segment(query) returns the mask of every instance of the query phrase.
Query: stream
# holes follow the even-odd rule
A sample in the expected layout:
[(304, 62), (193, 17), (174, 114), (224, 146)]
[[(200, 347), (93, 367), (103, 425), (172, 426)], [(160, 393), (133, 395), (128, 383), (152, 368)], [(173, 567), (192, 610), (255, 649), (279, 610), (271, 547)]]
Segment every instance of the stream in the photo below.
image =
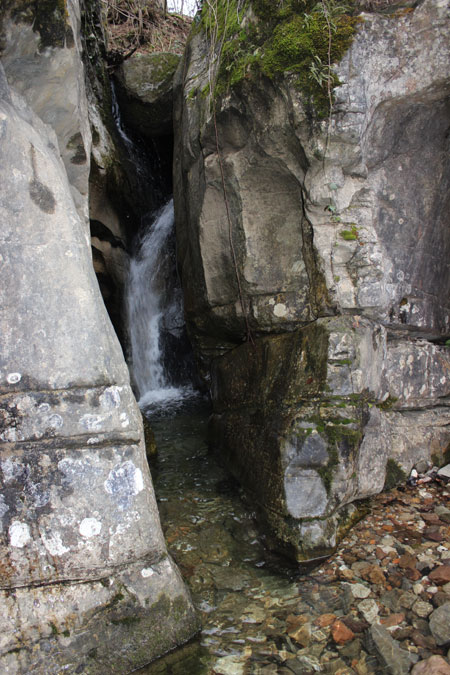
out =
[[(237, 675), (243, 673), (314, 672), (310, 657), (303, 663), (295, 658), (297, 670), (279, 670), (288, 652), (297, 655), (299, 647), (286, 634), (286, 619), (292, 615), (339, 611), (341, 604), (340, 594), (336, 588), (318, 587), (317, 582), (307, 577), (300, 578), (278, 558), (272, 558), (259, 537), (251, 513), (242, 500), (238, 487), (209, 451), (206, 440), (209, 404), (200, 398), (190, 398), (170, 409), (146, 409), (157, 441), (158, 455), (151, 468), (163, 528), (169, 551), (176, 561), (191, 592), (194, 603), (201, 617), (202, 629), (197, 639), (139, 672), (151, 675), (164, 673), (199, 675), (214, 673)], [(325, 646), (317, 642), (317, 658)]]

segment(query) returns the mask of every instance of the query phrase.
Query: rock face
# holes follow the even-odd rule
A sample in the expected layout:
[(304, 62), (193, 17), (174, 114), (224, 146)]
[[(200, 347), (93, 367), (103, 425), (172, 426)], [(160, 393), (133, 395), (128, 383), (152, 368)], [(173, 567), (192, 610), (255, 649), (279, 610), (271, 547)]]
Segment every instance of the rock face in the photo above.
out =
[(213, 400), (212, 443), (222, 458), (257, 500), (274, 544), (300, 560), (327, 554), (355, 515), (351, 502), (381, 491), (390, 468), (399, 466), (407, 473), (421, 457), (441, 463), (448, 441), (449, 349), (442, 345), (449, 330), (449, 196), (448, 131), (450, 85), (444, 64), (448, 61), (447, 7), (438, 0), (427, 0), (413, 10), (391, 17), (364, 14), (351, 47), (335, 69), (339, 79), (330, 121), (312, 117), (292, 75), (273, 80), (254, 74), (215, 101), (215, 114), (210, 95), (207, 40), (200, 29), (193, 34), (177, 77), (175, 186), (179, 257), (190, 333), (205, 377), (210, 378)]
[[(3, 673), (130, 672), (190, 638), (197, 628), (192, 603), (164, 543), (145, 454), (141, 418), (130, 387), (128, 371), (100, 295), (92, 264), (89, 235), (84, 218), (87, 200), (81, 201), (77, 171), (74, 178), (66, 170), (68, 154), (63, 153), (63, 164), (58, 146), (66, 147), (58, 121), (54, 130), (48, 125), (51, 107), (36, 106), (39, 116), (29, 106), (35, 104), (30, 91), (26, 101), (9, 86), (2, 68), (0, 74), (0, 208), (2, 213), (0, 291), (0, 398), (0, 484), (1, 547), (2, 551), (0, 668)], [(67, 62), (69, 45), (40, 46), (34, 58)], [(37, 39), (18, 16), (18, 25), (7, 28), (30, 36), (30, 61)], [(83, 82), (81, 61), (70, 60), (69, 82)], [(19, 68), (16, 60), (12, 80), (17, 84)], [(57, 121), (66, 118), (56, 102)], [(87, 179), (90, 159), (86, 157), (83, 176)], [(70, 3), (69, 14), (79, 5)]]

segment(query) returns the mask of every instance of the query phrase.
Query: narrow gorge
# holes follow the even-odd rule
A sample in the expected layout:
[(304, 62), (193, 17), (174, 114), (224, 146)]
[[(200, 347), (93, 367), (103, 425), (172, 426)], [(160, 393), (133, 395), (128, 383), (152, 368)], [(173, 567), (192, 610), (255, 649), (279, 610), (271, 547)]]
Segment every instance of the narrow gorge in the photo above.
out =
[[(449, 5), (445, 0), (361, 0), (342, 7), (332, 0), (204, 0), (193, 20), (167, 13), (164, 3), (136, 0), (128, 5), (97, 0), (4, 0), (0, 6), (0, 361), (1, 673), (129, 673), (143, 667), (202, 633), (201, 642), (176, 667), (165, 662), (150, 673), (357, 672), (407, 672), (419, 658), (403, 659), (403, 666), (379, 665), (351, 671), (355, 654), (338, 654), (342, 670), (330, 670), (311, 651), (288, 672), (279, 657), (293, 644), (286, 641), (268, 666), (258, 651), (253, 669), (235, 652), (239, 643), (258, 645), (268, 638), (257, 632), (236, 636), (236, 628), (217, 630), (233, 612), (251, 617), (244, 624), (275, 622), (300, 602), (303, 611), (337, 612), (339, 594), (299, 575), (326, 561), (368, 509), (368, 499), (404, 482), (418, 466), (442, 468), (450, 463), (450, 62)], [(433, 654), (446, 654), (450, 636), (436, 642)], [(380, 637), (367, 621), (369, 647)], [(439, 539), (444, 567), (450, 542)]]

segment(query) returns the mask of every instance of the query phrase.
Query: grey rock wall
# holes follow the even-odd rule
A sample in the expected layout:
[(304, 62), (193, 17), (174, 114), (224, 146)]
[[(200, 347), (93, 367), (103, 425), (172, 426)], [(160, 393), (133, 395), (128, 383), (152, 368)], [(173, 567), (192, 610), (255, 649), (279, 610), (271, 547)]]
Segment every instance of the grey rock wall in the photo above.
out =
[[(205, 377), (211, 380), (214, 409), (211, 443), (255, 498), (275, 544), (301, 560), (328, 553), (355, 515), (351, 502), (383, 490), (388, 459), (394, 459), (407, 473), (420, 457), (442, 462), (448, 443), (450, 350), (443, 345), (449, 334), (449, 132), (450, 106), (448, 5), (440, 0), (427, 0), (401, 16), (364, 15), (350, 49), (335, 69), (341, 83), (336, 89), (331, 122), (312, 118), (292, 75), (273, 82), (255, 74), (216, 100), (216, 120), (208, 91), (208, 45), (201, 30), (192, 35), (179, 75), (175, 112), (176, 148), (174, 167), (179, 256), (190, 332)], [(221, 173), (223, 169), (231, 226), (228, 219)], [(252, 340), (244, 344), (248, 322)], [(216, 124), (222, 167), (217, 153)]]
[[(190, 638), (198, 627), (189, 595), (165, 547), (145, 453), (141, 416), (130, 387), (128, 371), (100, 294), (92, 263), (89, 233), (84, 219), (88, 196), (78, 189), (80, 174), (66, 170), (68, 157), (59, 123), (66, 116), (75, 129), (87, 121), (75, 119), (87, 102), (62, 113), (57, 92), (52, 100), (52, 85), (58, 89), (61, 80), (50, 77), (52, 60), (65, 61), (67, 46), (49, 45), (34, 58), (47, 60), (47, 105), (34, 111), (32, 93), (25, 99), (10, 86), (0, 65), (0, 477), (1, 561), (0, 588), (0, 671), (6, 673), (129, 673)], [(67, 82), (83, 82), (82, 63), (71, 59)], [(36, 49), (36, 38), (21, 21), (7, 29), (28, 35), (30, 49)], [(56, 133), (51, 126), (51, 99), (55, 104)], [(17, 55), (11, 80), (18, 83), (19, 64)], [(89, 175), (89, 156), (83, 167), (83, 182)], [(29, 65), (24, 55), (24, 90)]]

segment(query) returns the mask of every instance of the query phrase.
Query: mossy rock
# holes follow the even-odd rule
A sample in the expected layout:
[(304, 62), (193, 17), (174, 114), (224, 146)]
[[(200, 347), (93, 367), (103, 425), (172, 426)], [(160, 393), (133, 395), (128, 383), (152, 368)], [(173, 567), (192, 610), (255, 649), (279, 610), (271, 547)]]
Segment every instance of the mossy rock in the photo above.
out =
[(386, 466), (386, 476), (383, 490), (387, 491), (392, 489), (401, 483), (405, 482), (407, 476), (405, 472), (395, 460), (391, 458), (388, 458)]

